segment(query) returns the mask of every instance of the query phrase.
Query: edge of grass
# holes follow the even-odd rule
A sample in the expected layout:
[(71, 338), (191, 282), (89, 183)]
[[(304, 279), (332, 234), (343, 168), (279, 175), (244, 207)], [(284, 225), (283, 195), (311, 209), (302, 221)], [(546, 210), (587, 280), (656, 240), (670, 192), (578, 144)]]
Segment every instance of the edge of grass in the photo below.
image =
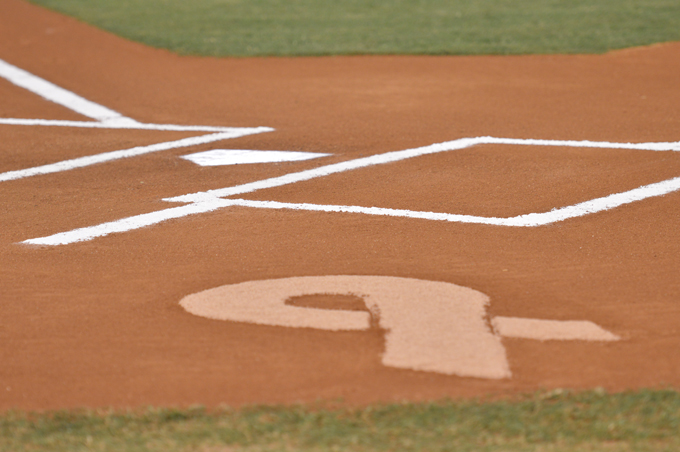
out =
[(191, 0), (28, 0), (33, 3), (64, 14), (131, 40), (184, 55), (227, 56), (303, 56), (413, 54), (430, 55), (596, 53), (669, 41), (680, 41), (680, 3), (675, 0), (456, 0), (344, 0), (340, 2), (332, 0)]
[(581, 392), (562, 390), (544, 391), (503, 400), (446, 400), (424, 403), (377, 404), (359, 408), (345, 407), (329, 408), (327, 404), (283, 406), (250, 406), (239, 409), (224, 407), (209, 410), (202, 407), (176, 408), (149, 408), (132, 410), (86, 409), (43, 412), (9, 411), (0, 415), (0, 450), (63, 451), (99, 450), (104, 451), (199, 451), (263, 450), (440, 451), (513, 451), (536, 450), (555, 451), (590, 450), (680, 450), (680, 391), (673, 389), (647, 389), (610, 394), (598, 389)]

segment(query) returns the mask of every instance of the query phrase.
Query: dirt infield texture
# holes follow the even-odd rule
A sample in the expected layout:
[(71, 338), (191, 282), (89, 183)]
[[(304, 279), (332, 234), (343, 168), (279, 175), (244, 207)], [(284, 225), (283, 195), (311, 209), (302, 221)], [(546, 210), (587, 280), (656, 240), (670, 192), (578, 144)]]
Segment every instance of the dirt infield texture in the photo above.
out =
[[(16, 242), (172, 207), (163, 198), (245, 183), (355, 158), (475, 136), (621, 142), (680, 142), (680, 44), (672, 43), (593, 56), (428, 57), (405, 56), (229, 59), (182, 57), (129, 42), (18, 0), (0, 0), (0, 59), (134, 119), (154, 123), (275, 128), (271, 132), (126, 159), (65, 172), (0, 183), (0, 408), (45, 409), (84, 406), (115, 406), (276, 403), (342, 399), (348, 403), (505, 394), (552, 387), (621, 389), (680, 384), (680, 191), (546, 226), (517, 228), (350, 214), (232, 207), (170, 221), (142, 229), (63, 246), (25, 246)], [(183, 297), (208, 289), (248, 281), (323, 275), (381, 275), (447, 282), (477, 290), (490, 298), (488, 315), (557, 320), (589, 320), (622, 339), (614, 342), (502, 340), (513, 377), (493, 380), (383, 367), (384, 330), (338, 332), (219, 321), (190, 315), (178, 304)], [(368, 206), (501, 217), (545, 211), (680, 176), (680, 152), (535, 146), (483, 145), (344, 173), (243, 195), (252, 200)], [(0, 125), (0, 173), (77, 157), (199, 135), (195, 133)], [(177, 156), (217, 148), (333, 153), (323, 159), (287, 163), (200, 167)], [(0, 79), (0, 118), (88, 119)]]

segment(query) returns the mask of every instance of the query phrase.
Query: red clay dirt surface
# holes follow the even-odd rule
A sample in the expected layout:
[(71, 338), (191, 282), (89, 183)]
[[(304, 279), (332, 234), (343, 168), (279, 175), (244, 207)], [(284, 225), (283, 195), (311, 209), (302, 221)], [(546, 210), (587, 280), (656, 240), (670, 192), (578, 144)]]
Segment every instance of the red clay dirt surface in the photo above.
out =
[[(0, 409), (165, 406), (342, 401), (349, 404), (510, 394), (559, 387), (621, 389), (680, 385), (680, 191), (540, 227), (507, 227), (342, 213), (228, 207), (94, 240), (59, 246), (27, 246), (17, 242), (171, 207), (163, 198), (236, 185), (366, 156), (474, 136), (621, 142), (680, 142), (680, 42), (587, 56), (400, 56), (224, 59), (185, 57), (135, 44), (19, 0), (0, 0), (0, 59), (140, 122), (274, 128), (271, 132), (114, 161), (85, 168), (0, 183)], [(224, 285), (266, 279), (326, 275), (371, 275), (405, 277), (453, 283), (488, 295), (488, 315), (559, 320), (587, 320), (622, 338), (616, 342), (549, 341), (503, 338), (512, 378), (474, 378), (382, 366), (384, 330), (338, 332), (213, 320), (188, 314), (179, 303), (185, 296)], [(251, 200), (368, 206), (501, 217), (546, 211), (680, 176), (680, 152), (506, 145), (483, 145), (357, 170), (240, 196)], [(0, 125), (0, 173), (67, 159), (198, 135), (202, 133)], [(216, 148), (321, 152), (332, 156), (300, 162), (202, 167), (178, 156)], [(89, 119), (0, 79), (0, 118)], [(351, 296), (348, 302), (346, 309), (363, 309)]]

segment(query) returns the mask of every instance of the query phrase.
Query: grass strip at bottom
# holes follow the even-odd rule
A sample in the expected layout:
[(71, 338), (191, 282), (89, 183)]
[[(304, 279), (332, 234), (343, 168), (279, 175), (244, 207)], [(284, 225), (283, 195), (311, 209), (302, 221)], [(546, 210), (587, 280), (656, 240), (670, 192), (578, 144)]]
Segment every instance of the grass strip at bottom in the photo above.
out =
[(39, 413), (12, 411), (0, 415), (0, 451), (195, 451), (218, 452), (237, 451), (492, 451), (641, 451), (680, 450), (680, 391), (669, 390), (643, 390), (612, 394), (597, 390), (582, 392), (560, 391), (540, 392), (507, 400), (486, 401), (466, 400), (374, 405), (360, 408), (325, 408), (321, 405), (273, 406), (256, 406), (239, 409), (224, 408), (208, 410), (198, 407), (184, 409), (154, 408), (127, 411), (113, 410), (76, 410)]

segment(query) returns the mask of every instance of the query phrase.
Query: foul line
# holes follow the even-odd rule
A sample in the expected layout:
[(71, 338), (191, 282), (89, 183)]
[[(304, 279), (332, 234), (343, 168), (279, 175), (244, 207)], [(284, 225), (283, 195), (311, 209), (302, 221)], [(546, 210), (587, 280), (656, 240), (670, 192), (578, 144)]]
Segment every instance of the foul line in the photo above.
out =
[[(241, 128), (197, 125), (183, 125), (142, 123), (137, 121), (109, 108), (91, 101), (0, 59), (0, 77), (45, 99), (96, 121), (81, 121), (13, 118), (0, 118), (1, 125), (48, 126), (90, 128), (156, 130), (169, 131), (224, 132), (229, 132), (240, 129), (252, 130), (252, 128)], [(270, 131), (274, 129), (261, 127), (258, 128)]]
[(103, 123), (116, 124), (126, 124), (133, 125), (138, 122), (115, 111), (86, 99), (32, 74), (24, 70), (12, 65), (0, 59), (0, 77), (4, 78), (13, 84), (28, 90), (48, 100), (63, 106), (82, 115), (96, 120)]
[(465, 148), (478, 144), (508, 144), (565, 146), (666, 151), (680, 151), (680, 142), (666, 143), (646, 143), (638, 144), (580, 141), (536, 140), (509, 139), (489, 137), (461, 139), (408, 150), (391, 152), (324, 166), (283, 176), (227, 188), (196, 193), (165, 199), (174, 202), (190, 202), (187, 206), (176, 207), (39, 238), (27, 240), (21, 243), (36, 245), (62, 245), (89, 240), (114, 233), (130, 231), (172, 219), (232, 206), (273, 209), (286, 209), (325, 212), (337, 212), (464, 223), (518, 227), (535, 227), (607, 210), (630, 203), (680, 190), (680, 177), (643, 186), (632, 190), (603, 197), (542, 213), (534, 213), (505, 218), (416, 211), (373, 207), (327, 205), (234, 199), (222, 199), (226, 197), (299, 182), (359, 168), (401, 160), (423, 155)]
[[(50, 126), (81, 128), (112, 129), (127, 129), (142, 130), (204, 132), (225, 132), (241, 130), (249, 130), (254, 128), (191, 125), (160, 124), (136, 122), (132, 124), (122, 122), (120, 123), (81, 121), (57, 120), (33, 119), (0, 118), (0, 125)], [(274, 129), (267, 127), (256, 127), (262, 131), (273, 131)]]
[(182, 147), (191, 146), (275, 130), (268, 127), (247, 128), (243, 127), (223, 127), (191, 125), (157, 124), (141, 123), (118, 112), (86, 99), (0, 59), (0, 76), (13, 84), (96, 121), (79, 121), (34, 119), (0, 118), (0, 124), (7, 125), (42, 126), (117, 129), (133, 129), (167, 131), (212, 132), (207, 135), (137, 147), (67, 160), (25, 169), (0, 173), (0, 182), (10, 181), (27, 177), (64, 171), (80, 168), (104, 162)]

